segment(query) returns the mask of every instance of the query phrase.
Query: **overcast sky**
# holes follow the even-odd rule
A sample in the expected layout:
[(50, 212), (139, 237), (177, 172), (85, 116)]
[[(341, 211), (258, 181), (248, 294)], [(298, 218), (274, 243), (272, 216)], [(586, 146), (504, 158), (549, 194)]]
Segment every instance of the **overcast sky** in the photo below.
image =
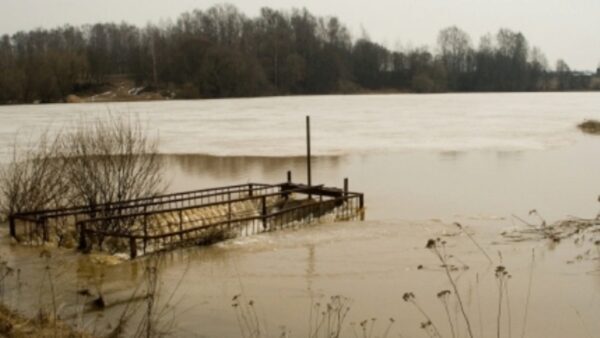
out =
[[(523, 32), (531, 45), (540, 47), (548, 57), (549, 62), (552, 67), (558, 58), (563, 58), (573, 69), (595, 70), (600, 62), (600, 0), (374, 0), (362, 1), (340, 0), (230, 0), (225, 2), (235, 5), (249, 16), (256, 16), (263, 5), (279, 9), (289, 9), (295, 7), (305, 7), (314, 14), (321, 16), (336, 16), (346, 23), (355, 37), (360, 36), (362, 26), (368, 32), (371, 39), (393, 49), (427, 45), (434, 46), (439, 29), (455, 24), (469, 33), (477, 46), (482, 34), (496, 31), (502, 26)], [(0, 0), (0, 34), (9, 33), (41, 27), (49, 28), (68, 23), (75, 25), (111, 21), (125, 21), (138, 25), (144, 25), (149, 22), (157, 23), (162, 20), (175, 19), (180, 13), (197, 8), (204, 9), (224, 1), (201, 0)]]

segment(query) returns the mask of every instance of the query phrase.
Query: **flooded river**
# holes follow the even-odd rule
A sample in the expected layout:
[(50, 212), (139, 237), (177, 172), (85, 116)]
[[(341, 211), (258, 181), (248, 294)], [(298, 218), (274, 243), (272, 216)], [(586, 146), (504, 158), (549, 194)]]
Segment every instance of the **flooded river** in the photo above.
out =
[[(426, 337), (419, 324), (424, 320), (412, 304), (402, 301), (404, 292), (413, 292), (445, 337), (452, 337), (443, 307), (435, 294), (451, 287), (436, 257), (424, 247), (429, 237), (447, 240), (447, 252), (469, 268), (455, 273), (475, 336), (495, 336), (499, 292), (494, 270), (497, 265), (505, 265), (512, 276), (503, 301), (502, 336), (535, 337), (597, 337), (600, 333), (597, 315), (600, 309), (600, 246), (593, 243), (600, 238), (597, 233), (554, 243), (543, 241), (510, 242), (500, 235), (504, 230), (525, 226), (513, 214), (537, 225), (539, 219), (527, 213), (535, 208), (549, 223), (573, 215), (594, 219), (599, 210), (600, 137), (582, 135), (574, 126), (586, 119), (600, 119), (600, 95), (591, 93), (512, 94), (337, 96), (104, 104), (17, 106), (0, 107), (0, 158), (6, 161), (17, 131), (25, 139), (45, 129), (68, 128), (71, 122), (92, 114), (137, 113), (152, 131), (158, 133), (171, 191), (250, 182), (284, 182), (286, 170), (292, 170), (294, 181), (305, 182), (304, 141), (304, 115), (310, 114), (313, 125), (313, 182), (340, 186), (344, 177), (349, 177), (351, 190), (365, 192), (367, 209), (365, 222), (325, 224), (229, 241), (211, 247), (182, 249), (168, 254), (160, 268), (164, 298), (175, 290), (176, 336), (233, 337), (242, 335), (231, 299), (238, 294), (252, 301), (264, 337), (279, 337), (283, 330), (295, 337), (308, 336), (317, 312), (314, 303), (326, 304), (331, 295), (347, 296), (350, 308), (342, 337), (362, 336), (361, 322), (374, 323), (373, 336), (382, 337), (391, 317), (395, 320), (388, 336)], [(84, 256), (62, 250), (52, 257), (61, 270), (57, 277), (65, 292), (61, 299), (66, 304), (76, 303), (75, 290), (100, 278), (107, 303), (116, 303), (134, 289), (143, 269), (143, 260), (105, 268), (93, 267)], [(23, 278), (34, 289), (43, 275), (38, 249), (10, 246), (3, 232), (1, 256), (22, 268)], [(465, 225), (494, 261), (489, 261), (468, 237), (460, 234), (453, 221)], [(455, 301), (449, 311), (460, 337), (466, 336), (466, 328)], [(35, 308), (38, 298), (22, 295), (18, 305), (25, 310)], [(114, 318), (124, 305), (108, 309), (103, 321)]]

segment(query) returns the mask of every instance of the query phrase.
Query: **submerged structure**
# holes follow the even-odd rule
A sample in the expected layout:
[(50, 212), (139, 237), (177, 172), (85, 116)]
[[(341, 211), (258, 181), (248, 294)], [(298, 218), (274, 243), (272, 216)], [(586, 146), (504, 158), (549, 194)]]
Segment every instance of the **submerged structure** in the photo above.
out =
[(9, 215), (10, 235), (19, 242), (34, 245), (50, 243), (65, 247), (76, 247), (83, 251), (97, 250), (113, 253), (125, 253), (132, 259), (140, 255), (187, 245), (209, 244), (231, 238), (250, 235), (314, 223), (322, 220), (333, 221), (364, 219), (364, 194), (348, 190), (348, 179), (344, 179), (344, 188), (327, 187), (311, 184), (310, 120), (307, 115), (307, 170), (308, 184), (292, 183), (292, 174), (288, 170), (286, 182), (277, 184), (250, 183), (168, 194), (91, 206), (83, 206), (46, 210), (39, 210)]
[(337, 221), (364, 219), (364, 194), (348, 191), (347, 179), (344, 189), (305, 185), (293, 183), (288, 171), (288, 181), (280, 184), (250, 183), (163, 195), (140, 199), (106, 204), (91, 208), (87, 206), (48, 210), (42, 210), (12, 215), (10, 219), (10, 233), (17, 241), (33, 245), (52, 243), (62, 246), (76, 246), (85, 252), (92, 249), (114, 253), (126, 253), (132, 258), (144, 254), (186, 245), (208, 244), (226, 239), (312, 224), (323, 220)]

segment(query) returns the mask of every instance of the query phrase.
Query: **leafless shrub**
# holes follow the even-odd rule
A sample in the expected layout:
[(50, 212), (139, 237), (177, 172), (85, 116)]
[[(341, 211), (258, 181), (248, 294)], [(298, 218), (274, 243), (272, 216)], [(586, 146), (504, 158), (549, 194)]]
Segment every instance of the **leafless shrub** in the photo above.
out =
[[(313, 317), (313, 311), (311, 311), (311, 317), (309, 320), (311, 331), (308, 337), (322, 337), (335, 338), (340, 337), (343, 328), (344, 322), (350, 310), (351, 299), (338, 295), (335, 296), (331, 296), (329, 302), (322, 306), (319, 302), (314, 305), (315, 309)], [(372, 326), (370, 331), (372, 333)]]
[[(107, 203), (116, 203), (128, 200), (157, 195), (164, 190), (162, 175), (161, 161), (157, 153), (158, 143), (157, 139), (148, 137), (145, 129), (139, 120), (128, 116), (124, 117), (109, 115), (109, 118), (98, 118), (92, 121), (80, 122), (73, 131), (65, 135), (63, 142), (65, 154), (65, 175), (69, 178), (71, 200), (83, 205), (87, 205), (96, 214), (92, 216), (110, 216), (119, 211), (114, 209), (103, 209), (98, 206)], [(122, 222), (112, 222), (104, 225), (104, 230), (115, 231), (125, 231), (133, 224), (122, 224)]]
[[(120, 116), (110, 114), (105, 117), (88, 120), (82, 119), (67, 132), (51, 137), (46, 131), (35, 143), (23, 149), (14, 145), (12, 161), (0, 171), (0, 193), (2, 214), (8, 216), (20, 212), (77, 205), (90, 207), (90, 217), (112, 216), (122, 211), (117, 208), (102, 208), (102, 204), (122, 202), (128, 200), (154, 196), (164, 191), (165, 186), (162, 177), (162, 162), (157, 152), (158, 144), (157, 138), (149, 137), (147, 131), (139, 120), (128, 115)], [(102, 224), (102, 230), (124, 232), (131, 231), (136, 219), (130, 219), (129, 223), (113, 222)], [(58, 231), (68, 228), (61, 224), (54, 229), (59, 244), (65, 236)], [(103, 237), (98, 235), (98, 241), (102, 245)]]
[(60, 136), (50, 136), (48, 131), (42, 133), (38, 140), (29, 144), (19, 145), (16, 139), (13, 147), (10, 162), (0, 167), (0, 212), (4, 218), (16, 213), (54, 207), (63, 204), (67, 189), (62, 173), (62, 164), (60, 160), (61, 148)]
[(79, 123), (72, 132), (65, 135), (63, 142), (68, 162), (66, 166), (68, 176), (72, 186), (71, 195), (74, 201), (93, 207), (105, 203), (122, 201), (155, 195), (161, 192), (163, 188), (161, 173), (161, 162), (157, 153), (158, 143), (157, 139), (149, 138), (141, 122), (136, 118), (109, 115), (109, 118), (98, 118), (92, 121), (84, 121)]

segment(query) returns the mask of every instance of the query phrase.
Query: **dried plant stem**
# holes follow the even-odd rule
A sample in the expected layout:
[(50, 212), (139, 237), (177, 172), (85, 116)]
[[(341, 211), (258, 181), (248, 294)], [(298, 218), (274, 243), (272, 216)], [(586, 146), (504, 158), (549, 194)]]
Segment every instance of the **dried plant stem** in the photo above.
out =
[(477, 272), (476, 277), (476, 288), (478, 303), (478, 311), (479, 321), (480, 337), (483, 337), (483, 324), (482, 317), (481, 302), (481, 298), (479, 288), (479, 275)]
[(486, 257), (490, 264), (493, 264), (493, 261), (489, 255), (470, 233), (468, 233), (460, 223), (455, 223), (460, 230), (465, 234), (484, 256)]
[(466, 324), (468, 332), (470, 338), (473, 338), (472, 330), (468, 316), (465, 309), (456, 284), (452, 276), (447, 263), (445, 259), (441, 254), (436, 244), (431, 248), (441, 262), (447, 277), (453, 289), (460, 308), (461, 312)]
[(435, 336), (442, 337), (437, 327), (426, 312), (422, 309), (418, 303), (413, 299), (411, 302), (419, 311), (426, 319), (429, 323), (430, 322), (432, 327), (434, 331)]
[(529, 274), (528, 287), (525, 306), (523, 322), (522, 329), (521, 338), (524, 338), (525, 336), (527, 324), (528, 312), (529, 306), (532, 287), (533, 275), (535, 260), (535, 249), (532, 249), (532, 258), (530, 266)]
[(393, 326), (394, 322), (393, 318), (390, 318), (390, 321), (387, 327), (382, 336), (382, 338), (387, 338), (391, 328)]
[(451, 316), (449, 310), (447, 302), (443, 301), (444, 308), (447, 316), (451, 332), (453, 338), (456, 338), (455, 331)]
[(508, 328), (508, 337), (511, 338), (512, 336), (512, 323), (511, 312), (510, 301), (508, 285), (508, 280), (504, 283), (505, 293), (505, 297), (507, 310)]
[(501, 330), (501, 325), (500, 327), (501, 320), (502, 308), (503, 288), (503, 278), (502, 280), (500, 277), (498, 286), (499, 296), (498, 306), (497, 317), (497, 338), (500, 338)]

